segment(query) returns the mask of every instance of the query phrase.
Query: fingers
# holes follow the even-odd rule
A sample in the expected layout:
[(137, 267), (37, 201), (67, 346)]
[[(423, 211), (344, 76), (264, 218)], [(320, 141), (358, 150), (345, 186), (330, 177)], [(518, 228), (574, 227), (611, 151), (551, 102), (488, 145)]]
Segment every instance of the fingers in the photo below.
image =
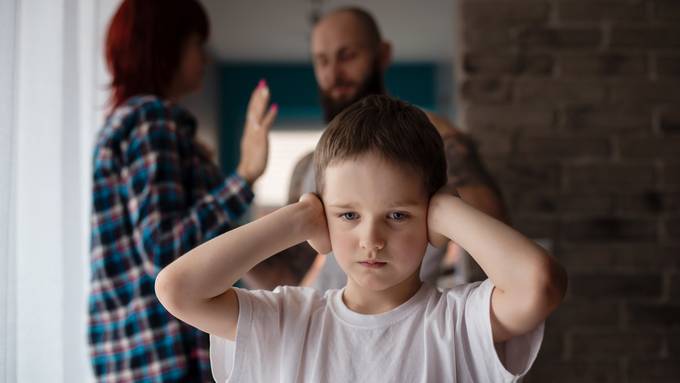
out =
[(302, 194), (299, 199), (300, 202), (305, 201), (310, 201), (310, 203), (313, 201), (319, 201), (317, 202), (321, 203), (321, 201), (317, 194), (312, 192), (309, 192)]
[(272, 104), (268, 111), (262, 120), (260, 124), (260, 126), (266, 130), (267, 132), (270, 129), (273, 122), (277, 115), (278, 111), (278, 106), (275, 102), (274, 104)]
[(270, 92), (265, 80), (261, 79), (251, 96), (248, 107), (247, 114), (247, 118), (250, 123), (260, 124), (266, 109), (268, 102), (269, 102)]

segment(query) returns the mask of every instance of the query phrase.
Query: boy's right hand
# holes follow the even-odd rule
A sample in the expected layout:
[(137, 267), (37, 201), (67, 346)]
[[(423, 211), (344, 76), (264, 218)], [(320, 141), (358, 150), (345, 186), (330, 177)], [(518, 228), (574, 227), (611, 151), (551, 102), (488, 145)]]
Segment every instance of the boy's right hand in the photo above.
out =
[(332, 250), (326, 218), (323, 203), (315, 193), (305, 193), (300, 198), (299, 203), (306, 207), (307, 215), (306, 224), (303, 230), (305, 231), (307, 237), (307, 241), (314, 250), (321, 254), (327, 254)]
[(447, 244), (449, 240), (446, 236), (442, 234), (443, 230), (444, 214), (444, 206), (447, 202), (447, 200), (454, 198), (458, 198), (446, 192), (443, 188), (432, 196), (429, 203), (428, 210), (427, 227), (428, 225), (428, 240), (434, 247), (441, 248)]

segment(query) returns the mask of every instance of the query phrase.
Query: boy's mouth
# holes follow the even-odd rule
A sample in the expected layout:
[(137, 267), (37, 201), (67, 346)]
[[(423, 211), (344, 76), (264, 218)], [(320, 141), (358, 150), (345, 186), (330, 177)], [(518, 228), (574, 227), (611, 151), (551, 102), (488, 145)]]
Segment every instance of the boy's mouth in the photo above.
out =
[(359, 262), (362, 266), (370, 268), (380, 268), (386, 265), (387, 264), (386, 262), (376, 261), (362, 261), (360, 262)]

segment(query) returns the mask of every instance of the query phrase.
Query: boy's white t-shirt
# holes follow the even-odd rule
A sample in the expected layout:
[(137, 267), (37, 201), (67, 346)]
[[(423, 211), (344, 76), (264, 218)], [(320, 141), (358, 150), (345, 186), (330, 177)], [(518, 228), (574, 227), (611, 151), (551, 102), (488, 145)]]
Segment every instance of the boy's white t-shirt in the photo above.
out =
[(490, 320), (490, 299), (494, 284), (488, 280), (462, 285), (442, 292), (425, 283), (411, 299), (391, 311), (376, 315), (364, 315), (351, 311), (342, 301), (342, 290), (329, 290), (323, 296), (313, 288), (279, 287), (273, 291), (236, 289), (240, 308), (235, 342), (211, 335), (210, 353), (213, 375), (217, 382), (503, 382), (516, 381), (528, 371), (536, 357), (543, 338), (543, 323), (528, 333), (496, 346), (493, 342)]

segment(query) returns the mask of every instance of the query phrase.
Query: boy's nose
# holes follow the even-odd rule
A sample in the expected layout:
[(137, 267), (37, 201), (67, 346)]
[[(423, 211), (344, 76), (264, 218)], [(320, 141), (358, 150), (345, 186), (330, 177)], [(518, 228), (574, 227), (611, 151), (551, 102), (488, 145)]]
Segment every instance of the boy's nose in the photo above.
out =
[(383, 249), (385, 245), (385, 241), (382, 236), (378, 227), (374, 224), (369, 224), (365, 229), (364, 235), (360, 242), (361, 248), (370, 252), (377, 251)]

